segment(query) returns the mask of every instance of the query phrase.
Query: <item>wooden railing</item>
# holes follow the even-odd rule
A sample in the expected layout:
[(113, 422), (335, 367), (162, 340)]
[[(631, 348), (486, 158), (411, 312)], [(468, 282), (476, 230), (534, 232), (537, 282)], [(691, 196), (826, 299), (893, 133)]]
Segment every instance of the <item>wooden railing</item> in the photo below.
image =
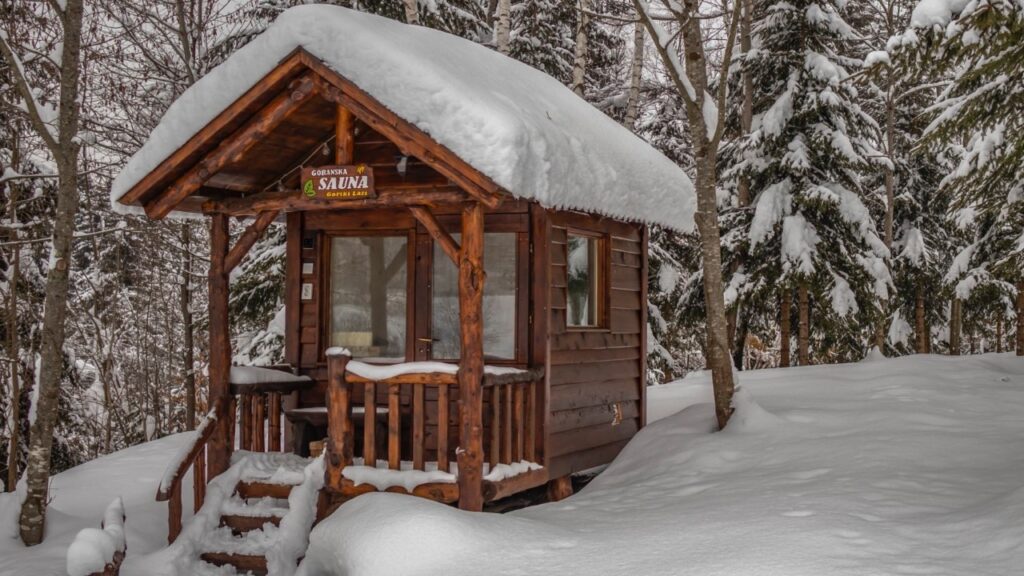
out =
[(485, 450), (485, 459), (493, 469), (497, 464), (508, 464), (521, 461), (537, 462), (537, 383), (544, 377), (541, 369), (501, 375), (485, 374), (483, 379), (484, 393), (490, 400), (489, 442)]
[[(233, 450), (235, 442), (236, 421), (240, 432), (239, 449), (260, 452), (281, 450), (282, 412), (282, 395), (313, 386), (314, 382), (283, 379), (278, 382), (264, 382), (253, 384), (230, 384), (230, 395), (215, 399), (208, 414), (196, 429), (196, 436), (190, 444), (182, 448), (178, 458), (170, 466), (158, 489), (156, 501), (168, 501), (168, 541), (173, 542), (182, 530), (182, 481), (189, 470), (193, 470), (193, 511), (198, 511), (205, 500), (207, 481), (207, 445), (217, 430), (217, 422), (226, 417), (231, 422), (226, 428), (228, 436), (226, 444)], [(291, 371), (286, 367), (274, 367), (283, 371)]]
[[(344, 491), (343, 468), (353, 463), (355, 453), (360, 446), (364, 465), (371, 466), (386, 459), (388, 469), (399, 470), (406, 461), (415, 470), (426, 470), (428, 462), (436, 462), (436, 470), (450, 472), (458, 443), (458, 426), (454, 418), (458, 397), (458, 374), (441, 372), (408, 373), (380, 379), (369, 378), (349, 370), (350, 357), (343, 355), (328, 356), (328, 390), (327, 487), (336, 491)], [(485, 446), (485, 460), (492, 466), (526, 460), (535, 461), (538, 430), (536, 414), (537, 384), (544, 374), (539, 369), (499, 375), (485, 374), (483, 384), (489, 406), (490, 447)], [(428, 446), (427, 433), (428, 413), (437, 417), (432, 419), (436, 429), (433, 446)], [(356, 436), (358, 407), (362, 408), (361, 438)], [(356, 407), (357, 390), (361, 392), (362, 402)], [(379, 438), (378, 428), (387, 438)], [(382, 424), (381, 418), (386, 420), (386, 432)]]
[(181, 483), (189, 469), (193, 468), (194, 498), (194, 510), (198, 511), (205, 499), (206, 477), (206, 446), (216, 429), (216, 423), (221, 419), (229, 416), (231, 402), (224, 398), (217, 398), (207, 415), (197, 428), (195, 437), (192, 442), (184, 447), (163, 478), (157, 492), (156, 501), (168, 501), (168, 542), (172, 544), (182, 530), (182, 502)]
[[(315, 384), (312, 380), (304, 382), (287, 379), (277, 381), (243, 384), (231, 383), (230, 391), (233, 396), (233, 402), (237, 403), (239, 418), (239, 449), (255, 452), (277, 452), (283, 449), (282, 434), (283, 418), (282, 397), (303, 389), (310, 388)], [(290, 374), (292, 370), (290, 366), (275, 366), (269, 368)]]

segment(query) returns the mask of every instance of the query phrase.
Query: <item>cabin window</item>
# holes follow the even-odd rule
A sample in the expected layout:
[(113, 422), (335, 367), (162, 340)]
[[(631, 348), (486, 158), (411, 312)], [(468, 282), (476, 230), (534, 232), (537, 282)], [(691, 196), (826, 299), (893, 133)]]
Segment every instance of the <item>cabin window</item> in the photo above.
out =
[(408, 281), (407, 268), (407, 237), (369, 236), (365, 237), (336, 237), (331, 240), (330, 302), (331, 310), (331, 345), (349, 348), (354, 358), (405, 359), (406, 350)]
[(567, 243), (567, 323), (569, 327), (597, 327), (601, 324), (600, 284), (602, 280), (600, 271), (601, 237), (569, 232)]
[[(517, 250), (516, 233), (484, 233), (484, 267), (486, 275), (483, 300), (484, 338), (483, 346), (485, 357), (493, 359), (516, 359), (516, 288)], [(437, 359), (459, 359), (461, 346), (460, 335), (458, 285), (458, 269), (438, 244), (434, 242), (432, 285), (432, 358)], [(459, 240), (459, 234), (453, 234), (453, 239)]]

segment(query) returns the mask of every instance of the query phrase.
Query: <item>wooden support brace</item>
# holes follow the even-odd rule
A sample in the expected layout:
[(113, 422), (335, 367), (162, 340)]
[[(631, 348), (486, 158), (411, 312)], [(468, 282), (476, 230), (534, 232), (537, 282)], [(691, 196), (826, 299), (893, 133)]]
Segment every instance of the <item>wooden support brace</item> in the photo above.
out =
[(296, 111), (315, 91), (315, 85), (312, 74), (307, 74), (290, 84), (289, 89), (275, 98), (240, 129), (224, 141), (201, 161), (180, 177), (163, 193), (145, 205), (146, 214), (153, 219), (162, 219), (183, 200), (194, 193), (209, 179), (228, 164), (239, 159), (243, 154), (265, 138), (272, 130)]
[(340, 76), (318, 59), (308, 54), (303, 54), (304, 62), (321, 75), (317, 79), (319, 92), (326, 99), (348, 109), (361, 120), (396, 144), (403, 152), (413, 155), (467, 191), (476, 199), (490, 208), (496, 207), (502, 201), (502, 189), (487, 177), (464, 162), (448, 149), (438, 144), (418, 128), (393, 113), (355, 85)]
[(306, 198), (299, 190), (269, 191), (243, 197), (205, 201), (201, 209), (206, 213), (223, 213), (235, 216), (253, 215), (270, 210), (279, 210), (284, 212), (330, 210), (362, 210), (394, 207), (398, 208), (414, 206), (432, 206), (463, 203), (471, 197), (453, 186), (421, 185), (411, 184), (407, 187), (378, 190), (378, 197), (373, 199), (357, 199), (327, 202), (317, 199)]
[(419, 223), (423, 225), (433, 238), (441, 247), (445, 253), (457, 267), (459, 264), (459, 255), (461, 248), (447, 231), (442, 227), (428, 207), (424, 206), (411, 206), (410, 211)]
[(230, 273), (241, 261), (255, 243), (263, 234), (272, 222), (277, 218), (279, 211), (275, 210), (269, 210), (260, 213), (256, 219), (249, 225), (229, 252), (225, 260), (225, 269)]

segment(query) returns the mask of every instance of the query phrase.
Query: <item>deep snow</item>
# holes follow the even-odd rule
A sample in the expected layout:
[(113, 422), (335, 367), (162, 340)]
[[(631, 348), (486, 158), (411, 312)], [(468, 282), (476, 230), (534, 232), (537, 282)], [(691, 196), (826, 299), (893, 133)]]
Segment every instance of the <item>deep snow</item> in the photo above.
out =
[(930, 356), (868, 361), (852, 365), (769, 370), (743, 373), (737, 413), (727, 432), (715, 433), (708, 376), (702, 374), (649, 391), (652, 418), (666, 416), (643, 431), (609, 468), (580, 493), (563, 502), (539, 506), (503, 516), (468, 514), (428, 501), (390, 494), (366, 495), (347, 504), (315, 529), (302, 574), (421, 575), (533, 574), (754, 576), (767, 575), (1018, 575), (1024, 562), (1024, 360), (1008, 355), (955, 358)]
[[(742, 372), (737, 414), (727, 432), (714, 434), (709, 378), (700, 372), (676, 383), (649, 389), (649, 412), (652, 422), (609, 468), (580, 493), (567, 500), (503, 515), (469, 514), (425, 500), (393, 494), (362, 495), (316, 528), (302, 573), (363, 575), (616, 574), (728, 576), (797, 575), (1014, 575), (1024, 563), (1024, 361), (1009, 354), (953, 358), (930, 355), (833, 366)], [(0, 575), (64, 575), (65, 551), (78, 529), (97, 526), (107, 505), (118, 495), (125, 501), (128, 553), (124, 576), (147, 574), (146, 554), (164, 546), (167, 506), (152, 500), (166, 463), (185, 436), (179, 435), (140, 445), (56, 475), (46, 543), (27, 550), (16, 541), (16, 498), (0, 494)]]
[[(155, 501), (156, 492), (167, 465), (182, 444), (191, 438), (190, 432), (166, 437), (102, 457), (56, 475), (52, 480), (44, 543), (38, 546), (26, 549), (17, 537), (17, 520), (19, 501), (16, 494), (0, 494), (0, 576), (66, 576), (66, 552), (77, 533), (84, 528), (98, 528), (108, 506), (115, 498), (122, 498), (127, 519), (124, 525), (127, 548), (127, 554), (122, 575), (145, 574), (137, 561), (141, 556), (166, 546), (167, 528), (167, 503)], [(189, 472), (182, 484), (184, 506), (183, 518), (191, 518), (192, 478)]]

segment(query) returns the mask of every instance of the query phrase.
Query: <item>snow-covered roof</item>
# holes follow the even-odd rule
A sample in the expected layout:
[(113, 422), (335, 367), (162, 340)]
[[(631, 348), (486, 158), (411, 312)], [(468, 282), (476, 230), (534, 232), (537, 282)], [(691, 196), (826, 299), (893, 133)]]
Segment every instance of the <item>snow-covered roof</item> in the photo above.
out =
[(658, 224), (682, 231), (692, 230), (696, 201), (691, 180), (672, 161), (546, 74), (483, 46), (449, 34), (335, 6), (307, 5), (286, 10), (267, 30), (193, 85), (171, 106), (150, 137), (114, 181), (110, 195), (115, 202), (256, 83), (299, 46), (320, 60), (516, 197), (537, 201), (548, 208), (581, 210), (627, 220)]

